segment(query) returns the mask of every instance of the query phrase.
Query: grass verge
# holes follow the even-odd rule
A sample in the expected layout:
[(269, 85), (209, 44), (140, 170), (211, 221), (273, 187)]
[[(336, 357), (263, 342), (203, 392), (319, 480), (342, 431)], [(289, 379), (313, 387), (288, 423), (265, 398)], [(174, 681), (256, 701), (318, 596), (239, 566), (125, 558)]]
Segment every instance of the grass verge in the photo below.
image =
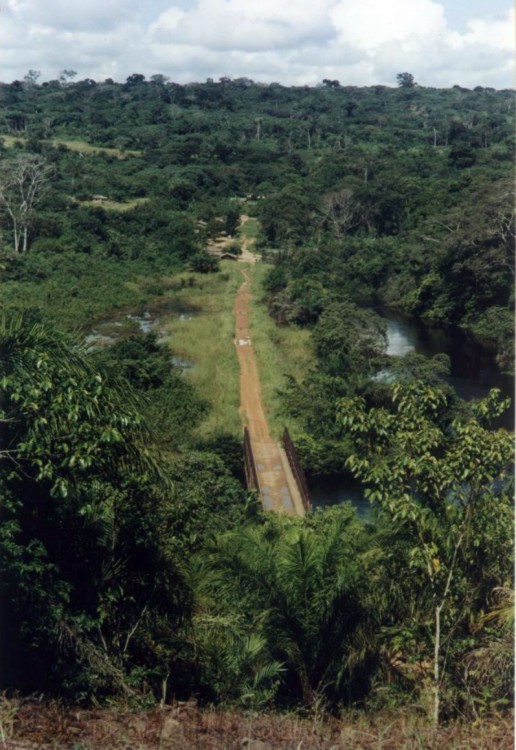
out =
[(282, 415), (282, 405), (277, 391), (285, 386), (288, 375), (301, 379), (315, 362), (315, 357), (308, 330), (292, 326), (283, 328), (278, 327), (269, 315), (263, 300), (263, 279), (270, 267), (268, 264), (256, 264), (250, 272), (252, 297), (250, 307), (250, 332), (260, 375), (262, 398), (272, 437), (277, 437), (281, 435), (284, 426), (292, 428), (292, 420)]

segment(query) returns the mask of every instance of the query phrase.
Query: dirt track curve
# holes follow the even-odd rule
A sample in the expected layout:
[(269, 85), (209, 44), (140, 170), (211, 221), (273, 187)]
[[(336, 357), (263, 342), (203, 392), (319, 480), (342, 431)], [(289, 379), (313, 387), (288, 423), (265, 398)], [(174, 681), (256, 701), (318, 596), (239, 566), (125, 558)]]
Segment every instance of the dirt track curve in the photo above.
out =
[[(244, 280), (237, 293), (234, 308), (236, 325), (235, 340), (240, 367), (240, 392), (241, 396), (240, 411), (243, 423), (248, 427), (255, 460), (262, 502), (265, 509), (295, 515), (304, 515), (304, 506), (285, 453), (281, 445), (273, 440), (270, 433), (262, 401), (259, 373), (250, 337), (249, 320), (250, 283), (247, 269), (241, 269)], [(241, 260), (247, 261), (247, 253), (252, 256), (245, 246)]]

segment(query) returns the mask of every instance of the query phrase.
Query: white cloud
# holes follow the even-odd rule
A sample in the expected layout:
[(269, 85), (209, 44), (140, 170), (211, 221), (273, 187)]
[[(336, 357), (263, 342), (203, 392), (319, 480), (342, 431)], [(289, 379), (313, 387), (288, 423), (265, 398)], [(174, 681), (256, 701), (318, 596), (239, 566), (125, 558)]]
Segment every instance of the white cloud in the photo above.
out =
[[(279, 81), (286, 84), (314, 84), (325, 78), (337, 78), (344, 84), (369, 85), (376, 83), (395, 85), (396, 73), (409, 69), (422, 86), (476, 85), (512, 86), (514, 11), (471, 17), (462, 32), (452, 29), (445, 18), (448, 0), (253, 0), (111, 0), (4, 0), (0, 29), (3, 80), (22, 78), (29, 68), (42, 70), (42, 78), (55, 78), (62, 68), (74, 68), (80, 77), (124, 79), (134, 71), (149, 75), (160, 72), (179, 82), (217, 78), (223, 75), (246, 76), (258, 81)], [(490, 0), (499, 4), (505, 0)]]
[(137, 0), (7, 0), (3, 9), (5, 13), (14, 15), (25, 23), (31, 26), (44, 26), (54, 28), (61, 28), (65, 26), (70, 31), (87, 31), (116, 28), (120, 23), (129, 22), (134, 16), (139, 4)]
[(392, 61), (399, 62), (404, 70), (410, 70), (417, 74), (416, 78), (424, 85), (447, 86), (458, 84), (469, 87), (480, 85), (492, 86), (500, 88), (512, 86), (514, 80), (512, 71), (514, 56), (512, 37), (514, 25), (514, 11), (509, 10), (502, 19), (472, 19), (467, 25), (466, 31), (462, 34), (453, 31), (446, 27), (439, 33), (425, 35), (418, 39), (412, 37), (401, 40), (398, 45), (391, 43), (378, 48), (375, 52), (374, 59), (377, 71), (387, 71), (391, 60), (391, 70), (394, 74)]
[(496, 19), (476, 18), (471, 19), (467, 24), (467, 31), (462, 35), (453, 33), (450, 35), (451, 43), (458, 49), (463, 49), (468, 46), (472, 47), (497, 49), (513, 53), (514, 49), (515, 10), (512, 8), (508, 10), (503, 18)]
[(300, 2), (296, 0), (284, 0), (280, 3), (275, 0), (199, 0), (198, 5), (187, 14), (174, 6), (163, 13), (149, 30), (151, 40), (161, 43), (178, 43), (205, 47), (212, 50), (267, 50), (290, 47), (304, 40), (323, 39), (332, 35), (333, 31), (328, 11), (332, 0), (321, 0), (315, 3)]
[(372, 0), (362, 0), (358, 3), (352, 3), (348, 0), (344, 0), (336, 5), (331, 14), (339, 38), (358, 48), (372, 53), (383, 44), (413, 38), (422, 38), (443, 33), (446, 28), (446, 24), (443, 6), (430, 0)]

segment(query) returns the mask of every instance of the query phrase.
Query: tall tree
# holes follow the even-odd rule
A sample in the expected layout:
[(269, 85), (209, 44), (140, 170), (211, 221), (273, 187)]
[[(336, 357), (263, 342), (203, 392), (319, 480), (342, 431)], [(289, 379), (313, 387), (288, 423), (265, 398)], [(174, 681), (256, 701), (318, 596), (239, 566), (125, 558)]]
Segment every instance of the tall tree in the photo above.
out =
[(7, 215), (12, 226), (14, 253), (27, 253), (28, 247), (29, 231), (33, 222), (36, 207), (46, 192), (52, 172), (52, 168), (41, 156), (29, 154), (22, 154), (16, 157), (3, 160), (0, 165), (0, 207)]
[[(476, 566), (479, 549), (487, 556), (493, 543), (493, 516), (497, 525), (511, 529), (510, 492), (506, 486), (513, 456), (513, 440), (505, 430), (491, 431), (484, 426), (507, 406), (493, 390), (487, 399), (474, 404), (472, 417), (467, 420), (456, 419), (450, 424), (446, 417), (446, 395), (438, 389), (416, 382), (393, 387), (391, 406), (367, 410), (363, 398), (343, 399), (340, 404), (340, 421), (355, 437), (355, 451), (348, 459), (348, 467), (367, 485), (366, 495), (392, 523), (394, 534), (404, 538), (407, 547), (408, 589), (418, 578), (420, 591), (429, 593), (428, 605), (420, 614), (427, 624), (433, 616), (433, 635), (431, 640), (433, 668), (433, 721), (438, 724), (444, 671), (442, 645), (460, 625), (465, 616), (461, 601), (465, 592), (486, 585), (485, 576)], [(507, 550), (499, 546), (494, 552), (503, 562), (496, 575), (511, 575), (512, 565)], [(504, 581), (490, 579), (488, 585), (504, 585)], [(509, 534), (505, 546), (510, 549)]]
[(404, 88), (413, 88), (417, 86), (413, 74), (406, 72), (397, 74), (396, 78), (398, 86)]

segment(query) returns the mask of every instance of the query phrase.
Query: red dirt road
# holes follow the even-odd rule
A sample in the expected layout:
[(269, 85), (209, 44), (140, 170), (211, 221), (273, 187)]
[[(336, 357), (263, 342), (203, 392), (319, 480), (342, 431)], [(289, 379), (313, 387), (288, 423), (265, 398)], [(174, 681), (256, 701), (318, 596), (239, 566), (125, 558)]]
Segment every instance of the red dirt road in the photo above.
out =
[(262, 400), (259, 374), (250, 336), (249, 323), (249, 302), (250, 298), (248, 270), (240, 270), (245, 280), (238, 291), (233, 311), (236, 323), (235, 341), (240, 367), (240, 388), (241, 400), (240, 411), (243, 423), (249, 430), (258, 477), (262, 502), (265, 509), (295, 515), (304, 515), (304, 509), (302, 500), (282, 446), (273, 440), (270, 434)]

